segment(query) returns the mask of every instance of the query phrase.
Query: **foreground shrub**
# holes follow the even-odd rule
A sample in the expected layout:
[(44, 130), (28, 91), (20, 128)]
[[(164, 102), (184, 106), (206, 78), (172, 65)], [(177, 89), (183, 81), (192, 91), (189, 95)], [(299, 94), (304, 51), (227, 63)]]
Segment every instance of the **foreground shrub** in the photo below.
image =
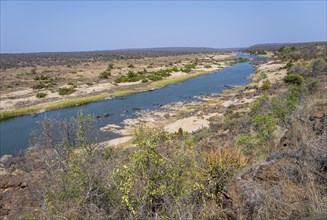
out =
[(247, 158), (243, 156), (239, 149), (231, 148), (225, 148), (208, 152), (199, 150), (194, 146), (193, 137), (182, 131), (176, 134), (171, 134), (163, 130), (141, 126), (136, 131), (135, 147), (126, 151), (110, 148), (100, 149), (94, 137), (94, 119), (88, 115), (80, 114), (77, 118), (62, 122), (48, 119), (41, 123), (41, 131), (35, 134), (38, 150), (47, 153), (38, 153), (47, 168), (47, 184), (43, 209), (48, 219), (155, 219), (189, 219), (193, 218), (198, 219), (210, 216), (214, 219), (221, 218), (222, 212), (218, 200), (226, 183), (236, 172), (247, 164)]
[(242, 155), (241, 150), (231, 147), (225, 147), (209, 153), (205, 153), (205, 156), (207, 164), (207, 181), (206, 185), (207, 185), (206, 195), (214, 199), (218, 198), (221, 195), (223, 188), (229, 179), (231, 177), (239, 170), (247, 165), (248, 161), (248, 158)]

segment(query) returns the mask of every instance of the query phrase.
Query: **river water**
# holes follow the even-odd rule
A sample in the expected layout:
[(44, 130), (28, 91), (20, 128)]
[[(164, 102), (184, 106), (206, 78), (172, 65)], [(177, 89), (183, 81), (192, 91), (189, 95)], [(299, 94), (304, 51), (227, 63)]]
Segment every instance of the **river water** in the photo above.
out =
[[(136, 117), (135, 110), (155, 110), (160, 108), (159, 106), (173, 102), (180, 101), (192, 101), (197, 100), (191, 97), (218, 93), (225, 88), (225, 85), (232, 86), (240, 86), (249, 83), (249, 76), (256, 71), (250, 61), (236, 64), (222, 70), (216, 71), (215, 73), (205, 75), (176, 84), (164, 87), (156, 90), (134, 94), (123, 97), (95, 102), (80, 106), (69, 108), (50, 111), (39, 114), (35, 117), (31, 116), (24, 116), (2, 121), (0, 121), (0, 156), (8, 154), (16, 155), (20, 152), (28, 147), (31, 134), (33, 130), (37, 129), (37, 122), (45, 118), (55, 118), (62, 119), (76, 116), (79, 112), (90, 113), (95, 116), (110, 113), (110, 117), (102, 117), (95, 123), (98, 129), (108, 124), (115, 124), (120, 125), (125, 119)], [(110, 140), (119, 136), (110, 132), (100, 132), (100, 140)], [(262, 57), (243, 55), (239, 57), (248, 57), (257, 60), (265, 59)]]

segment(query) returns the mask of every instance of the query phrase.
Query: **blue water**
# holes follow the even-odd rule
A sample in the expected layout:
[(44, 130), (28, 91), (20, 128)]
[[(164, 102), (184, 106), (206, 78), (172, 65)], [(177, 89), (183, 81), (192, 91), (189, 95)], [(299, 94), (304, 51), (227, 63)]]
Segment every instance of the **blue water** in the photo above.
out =
[[(29, 116), (25, 116), (3, 121), (0, 122), (0, 155), (11, 154), (15, 155), (28, 147), (30, 138), (31, 132), (37, 128), (37, 122), (45, 118), (57, 118), (61, 119), (75, 116), (81, 111), (86, 113), (90, 113), (95, 116), (110, 113), (110, 117), (101, 118), (97, 120), (96, 127), (100, 128), (108, 124), (119, 124), (127, 118), (131, 118), (135, 117), (135, 108), (143, 110), (152, 110), (159, 109), (158, 104), (166, 104), (178, 101), (193, 101), (192, 97), (195, 96), (218, 93), (225, 88), (225, 85), (234, 86), (239, 86), (249, 83), (248, 77), (256, 71), (250, 62), (236, 64), (232, 66), (216, 72), (212, 74), (205, 75), (176, 84), (161, 88), (153, 91), (134, 94), (124, 97), (100, 101), (80, 106), (70, 108), (54, 110), (39, 114), (35, 117)], [(109, 132), (100, 132), (100, 140), (110, 140), (119, 136)], [(243, 55), (240, 57), (250, 57), (259, 60), (264, 58), (252, 56)]]

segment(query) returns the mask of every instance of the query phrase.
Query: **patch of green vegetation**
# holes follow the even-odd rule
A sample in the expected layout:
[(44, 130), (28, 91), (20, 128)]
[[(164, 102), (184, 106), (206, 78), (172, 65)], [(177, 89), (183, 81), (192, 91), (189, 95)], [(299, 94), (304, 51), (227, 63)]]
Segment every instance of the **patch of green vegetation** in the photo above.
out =
[(183, 72), (188, 73), (192, 71), (192, 68), (193, 70), (196, 66), (196, 64), (194, 63), (190, 64), (188, 64), (184, 66), (185, 67), (180, 70)]
[(58, 91), (59, 95), (68, 95), (74, 93), (76, 90), (75, 91), (74, 87), (61, 87), (63, 88), (59, 88)]
[(122, 76), (115, 80), (116, 83), (132, 82), (136, 82), (141, 80), (145, 78), (144, 74), (141, 72), (135, 73), (135, 72), (130, 70), (127, 74), (126, 76)]
[(42, 81), (37, 84), (32, 86), (33, 89), (37, 89), (50, 88), (54, 86), (55, 84), (56, 86), (56, 84), (55, 80), (51, 79), (50, 80)]
[[(104, 207), (110, 207), (97, 215), (100, 219), (113, 211), (116, 219), (124, 219), (128, 218), (135, 219), (145, 218), (150, 219), (155, 215), (161, 219), (175, 219), (186, 209), (181, 205), (186, 204), (186, 208), (196, 219), (200, 219), (206, 212), (208, 204), (213, 205), (216, 214), (219, 207), (216, 202), (229, 178), (230, 178), (247, 164), (247, 159), (235, 148), (220, 149), (213, 152), (196, 150), (193, 137), (180, 129), (176, 134), (171, 134), (163, 130), (141, 126), (136, 129), (133, 152), (118, 150), (111, 147), (101, 150), (96, 149), (96, 144), (89, 140), (92, 133), (95, 121), (90, 115), (80, 114), (77, 118), (69, 121), (46, 121), (37, 133), (42, 142), (54, 143), (53, 138), (66, 138), (66, 133), (60, 133), (58, 137), (48, 136), (46, 128), (50, 127), (54, 130), (66, 123), (73, 124), (67, 132), (73, 135), (71, 140), (46, 147), (45, 150), (49, 151), (56, 149), (66, 156), (59, 158), (58, 154), (45, 154), (46, 159), (59, 162), (58, 169), (49, 171), (49, 182), (46, 207), (49, 215), (55, 218), (60, 213), (68, 218), (85, 215), (76, 210), (92, 210)], [(98, 202), (94, 204), (94, 200), (85, 200), (90, 190)], [(193, 209), (196, 205), (197, 209)]]
[(297, 48), (293, 47), (282, 47), (278, 50), (277, 55), (277, 57), (282, 60), (297, 60), (301, 57), (301, 53), (300, 52)]
[(158, 81), (163, 79), (161, 76), (157, 75), (152, 75), (148, 76), (148, 79), (152, 81)]
[(288, 75), (284, 77), (284, 81), (287, 83), (293, 84), (300, 85), (305, 81), (303, 77), (304, 76), (302, 76), (298, 74), (288, 74)]
[(273, 114), (271, 113), (266, 113), (262, 114), (259, 114), (255, 115), (252, 119), (252, 124), (254, 128), (257, 133), (257, 138), (263, 143), (270, 139), (271, 138), (273, 133), (276, 129), (276, 122)]
[(204, 68), (212, 68), (212, 66), (210, 65), (205, 65)]
[(130, 71), (125, 75), (120, 77), (115, 80), (116, 83), (132, 82), (136, 82), (142, 80), (143, 83), (146, 80), (156, 81), (161, 80), (166, 77), (170, 76), (172, 72), (176, 72), (180, 70), (176, 67), (171, 67), (173, 68), (162, 69), (164, 70), (159, 70), (155, 72), (149, 72), (145, 69), (142, 71), (136, 72)]
[(40, 76), (36, 76), (35, 75), (34, 80), (38, 81), (39, 80), (48, 80), (51, 78), (49, 76), (41, 75)]
[[(15, 110), (3, 112), (0, 113), (0, 120), (11, 118), (19, 116), (31, 114), (40, 111), (45, 111), (71, 107), (86, 104), (92, 102), (98, 101), (106, 98), (110, 96), (108, 93), (104, 93), (98, 95), (87, 97), (72, 99), (68, 99), (45, 103), (40, 104)], [(124, 92), (113, 94), (116, 96), (122, 95), (125, 95)]]
[(233, 63), (238, 63), (247, 62), (251, 60), (248, 58), (234, 58), (233, 61)]
[(107, 68), (108, 70), (112, 70), (114, 67), (115, 66), (111, 63), (109, 63)]
[(107, 70), (105, 71), (104, 71), (99, 74), (99, 78), (101, 79), (105, 79), (109, 78), (110, 75), (111, 77), (111, 72)]
[(36, 96), (38, 98), (43, 98), (48, 94), (41, 92), (39, 93), (37, 93)]

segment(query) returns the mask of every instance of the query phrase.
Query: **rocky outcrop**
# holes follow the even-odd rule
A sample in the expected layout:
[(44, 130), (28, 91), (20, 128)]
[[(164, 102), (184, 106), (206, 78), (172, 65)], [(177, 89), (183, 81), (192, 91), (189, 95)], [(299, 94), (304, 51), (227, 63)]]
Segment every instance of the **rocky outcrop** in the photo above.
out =
[(0, 219), (14, 219), (39, 218), (40, 216), (41, 204), (38, 195), (38, 191), (42, 190), (42, 180), (44, 176), (44, 168), (38, 163), (33, 160), (27, 155), (23, 157), (14, 157), (6, 155), (0, 158)]
[(327, 133), (326, 129), (327, 119), (325, 107), (314, 110), (311, 114), (294, 121), (289, 129), (280, 140), (277, 151), (267, 157), (266, 161), (258, 163), (246, 171), (242, 172), (225, 186), (223, 192), (223, 201), (225, 208), (225, 212), (230, 219), (295, 219), (304, 218), (314, 212), (323, 218), (326, 213), (327, 200), (320, 200), (317, 198), (327, 198), (326, 190), (327, 180)]

